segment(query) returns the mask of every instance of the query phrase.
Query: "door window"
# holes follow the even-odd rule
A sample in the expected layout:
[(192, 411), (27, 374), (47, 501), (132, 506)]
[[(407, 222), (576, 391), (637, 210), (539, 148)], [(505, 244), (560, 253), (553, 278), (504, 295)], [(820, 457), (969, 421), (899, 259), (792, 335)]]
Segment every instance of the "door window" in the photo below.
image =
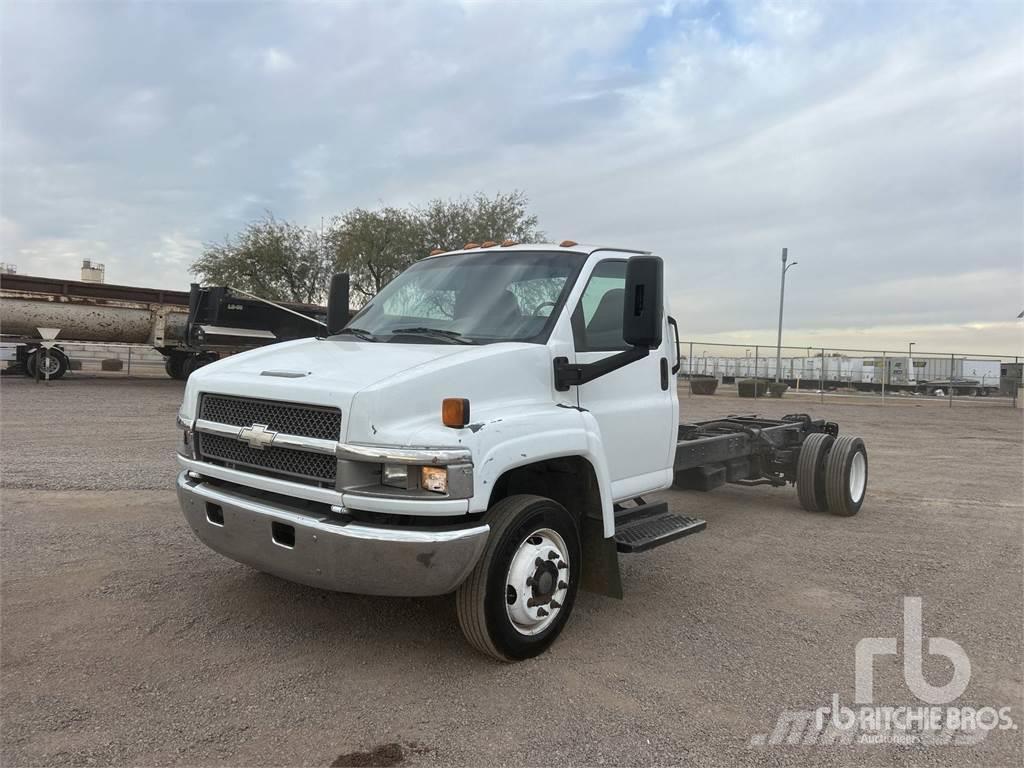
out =
[(627, 346), (623, 339), (623, 313), (625, 290), (626, 260), (607, 260), (599, 263), (592, 272), (582, 296), (573, 314), (572, 322), (576, 351), (612, 351), (625, 350)]

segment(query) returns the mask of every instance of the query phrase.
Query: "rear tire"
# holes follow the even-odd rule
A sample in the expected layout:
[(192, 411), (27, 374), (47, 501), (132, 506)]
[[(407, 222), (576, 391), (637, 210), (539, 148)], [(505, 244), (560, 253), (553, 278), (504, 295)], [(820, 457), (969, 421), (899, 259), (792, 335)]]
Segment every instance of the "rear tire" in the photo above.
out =
[(575, 601), (581, 569), (581, 544), (577, 523), (564, 507), (550, 499), (531, 495), (516, 495), (500, 500), (483, 517), (491, 526), (487, 545), (479, 562), (456, 593), (456, 608), (460, 626), (468, 642), (481, 653), (507, 663), (540, 655), (555, 641), (567, 622)]
[(176, 380), (185, 380), (185, 376), (183, 370), (186, 357), (179, 354), (169, 354), (165, 362), (165, 370), (169, 377)]
[(836, 439), (831, 435), (824, 433), (814, 433), (807, 436), (801, 447), (797, 469), (797, 487), (799, 500), (805, 510), (813, 512), (822, 512), (828, 510), (828, 505), (825, 486), (825, 461)]
[(851, 436), (842, 436), (836, 440), (826, 460), (825, 471), (825, 485), (829, 511), (833, 514), (841, 516), (853, 516), (861, 509), (866, 493), (868, 474), (868, 465), (866, 449), (862, 438)]
[[(39, 379), (47, 378), (45, 374), (48, 370), (50, 381), (62, 378), (68, 370), (70, 365), (67, 357), (64, 352), (53, 347), (48, 353), (44, 368), (39, 371)], [(44, 362), (44, 354), (42, 348), (35, 350), (27, 357), (25, 367), (26, 375), (35, 379), (37, 367)]]
[(214, 353), (194, 353), (185, 358), (182, 365), (182, 379), (187, 380), (195, 371), (204, 366), (216, 361), (219, 357)]

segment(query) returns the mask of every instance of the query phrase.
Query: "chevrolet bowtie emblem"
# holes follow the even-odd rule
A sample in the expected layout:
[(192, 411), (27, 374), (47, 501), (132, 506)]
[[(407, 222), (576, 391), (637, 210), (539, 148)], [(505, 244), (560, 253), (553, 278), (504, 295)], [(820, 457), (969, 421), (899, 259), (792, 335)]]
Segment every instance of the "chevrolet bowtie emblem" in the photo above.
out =
[(267, 429), (269, 425), (261, 424), (254, 424), (250, 426), (242, 428), (238, 434), (238, 438), (248, 443), (250, 447), (257, 450), (261, 450), (272, 445), (274, 439), (278, 433)]

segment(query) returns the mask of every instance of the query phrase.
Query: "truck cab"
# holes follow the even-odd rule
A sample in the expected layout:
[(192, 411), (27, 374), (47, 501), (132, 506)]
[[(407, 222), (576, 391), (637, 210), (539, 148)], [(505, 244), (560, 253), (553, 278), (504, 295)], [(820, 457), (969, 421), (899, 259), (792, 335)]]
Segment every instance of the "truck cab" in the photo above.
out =
[[(663, 294), (662, 260), (650, 253), (564, 242), (558, 245), (486, 244), (432, 255), (409, 267), (349, 320), (347, 277), (335, 276), (324, 335), (256, 349), (203, 367), (188, 380), (180, 413), (178, 496), (187, 522), (200, 540), (229, 558), (296, 582), (345, 592), (408, 596), (455, 593), (460, 626), (472, 646), (506, 662), (536, 655), (553, 642), (568, 619), (579, 587), (621, 597), (617, 555), (702, 530), (705, 523), (644, 502), (643, 495), (669, 488), (678, 472), (679, 406), (676, 390), (677, 340)], [(784, 433), (816, 431), (805, 426)]]

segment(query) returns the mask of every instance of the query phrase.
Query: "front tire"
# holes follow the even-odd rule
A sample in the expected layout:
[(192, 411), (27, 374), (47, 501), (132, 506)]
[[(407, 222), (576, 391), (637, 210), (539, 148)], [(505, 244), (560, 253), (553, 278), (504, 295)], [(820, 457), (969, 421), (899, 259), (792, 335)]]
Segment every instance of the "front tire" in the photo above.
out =
[(456, 592), (456, 608), (460, 626), (468, 642), (480, 652), (505, 662), (517, 661), (539, 655), (555, 641), (567, 622), (575, 602), (581, 570), (581, 546), (578, 525), (570, 513), (557, 502), (540, 496), (516, 495), (500, 500), (488, 511), (484, 519), (492, 526), (487, 545), (479, 563)]

